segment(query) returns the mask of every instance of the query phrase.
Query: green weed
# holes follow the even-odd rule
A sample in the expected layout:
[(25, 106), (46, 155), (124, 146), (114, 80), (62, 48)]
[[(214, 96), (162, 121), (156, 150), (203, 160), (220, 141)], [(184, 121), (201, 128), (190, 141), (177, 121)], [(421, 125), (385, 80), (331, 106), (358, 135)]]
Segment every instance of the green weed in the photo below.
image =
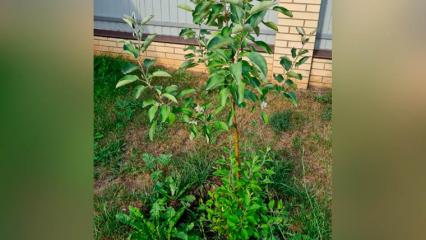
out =
[(292, 111), (293, 110), (285, 110), (285, 111), (273, 113), (270, 118), (269, 122), (272, 128), (277, 132), (286, 132), (290, 130), (295, 129), (301, 126), (305, 120), (305, 118), (301, 113)]

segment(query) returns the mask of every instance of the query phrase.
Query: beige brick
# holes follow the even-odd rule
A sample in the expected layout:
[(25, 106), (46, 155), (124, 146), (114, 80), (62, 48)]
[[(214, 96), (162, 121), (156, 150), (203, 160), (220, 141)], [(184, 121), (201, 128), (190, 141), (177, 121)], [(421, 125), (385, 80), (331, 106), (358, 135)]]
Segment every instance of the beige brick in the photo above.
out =
[(304, 83), (297, 83), (297, 87), (300, 89), (307, 89), (308, 88), (308, 84)]
[(320, 12), (320, 5), (307, 5), (307, 11), (310, 12)]
[(275, 48), (283, 48), (287, 46), (288, 42), (289, 41), (277, 40), (275, 42)]
[(303, 20), (287, 19), (283, 19), (279, 18), (278, 21), (278, 25), (291, 26), (298, 26), (302, 27), (304, 25), (304, 21)]
[(324, 67), (325, 70), (332, 70), (332, 64), (325, 64)]
[(317, 62), (316, 61), (315, 59), (312, 65), (312, 68), (315, 69), (323, 70), (324, 69), (324, 65), (326, 64)]
[(153, 42), (150, 44), (153, 46), (157, 46), (164, 47), (165, 45), (165, 43)]
[(324, 70), (312, 69), (311, 72), (312, 75), (320, 76), (331, 77), (331, 72), (329, 71)]
[(183, 55), (193, 52), (191, 51), (184, 51), (183, 48), (175, 48), (174, 51), (174, 53)]
[(290, 53), (290, 49), (288, 48), (275, 48), (275, 50), (274, 54), (277, 55), (289, 54)]
[(323, 77), (322, 80), (323, 83), (326, 83), (331, 84), (332, 82), (332, 78), (330, 77)]
[(283, 4), (282, 6), (292, 11), (305, 11), (306, 9), (306, 4), (302, 4), (286, 3), (288, 4)]
[(294, 3), (300, 3), (315, 4), (320, 4), (321, 2), (321, 0), (293, 0)]
[(185, 60), (184, 55), (176, 54), (166, 53), (166, 58), (174, 59), (179, 60)]
[(319, 76), (315, 76), (311, 75), (309, 80), (311, 84), (311, 82), (321, 83), (323, 78), (324, 77)]
[(103, 46), (112, 47), (116, 47), (117, 45), (115, 41), (113, 41), (101, 40), (99, 43), (99, 45)]
[(326, 88), (327, 86), (325, 84), (317, 82), (314, 82), (310, 81), (309, 84), (309, 88)]
[(160, 52), (169, 53), (174, 53), (174, 48), (172, 47), (167, 47), (163, 46), (165, 47), (156, 47), (156, 51)]
[(288, 33), (289, 31), (289, 27), (288, 26), (284, 26), (280, 25), (282, 26), (278, 26), (278, 33)]
[(301, 40), (301, 36), (297, 34), (280, 34), (279, 38), (277, 39), (282, 40), (295, 41), (299, 41)]
[(178, 44), (166, 43), (167, 48), (168, 47), (177, 48), (182, 48), (182, 49), (186, 46), (182, 44)]
[(293, 19), (301, 19), (314, 20), (318, 20), (319, 18), (319, 13), (302, 12), (293, 12)]
[(317, 28), (318, 24), (318, 21), (309, 20), (305, 20), (304, 24), (304, 28), (305, 27)]
[(154, 57), (165, 58), (166, 54), (161, 52), (149, 51), (146, 52), (148, 57)]
[(331, 64), (333, 62), (329, 59), (316, 58), (315, 57), (314, 62), (325, 63)]
[(108, 52), (108, 47), (104, 46), (96, 45), (98, 46), (94, 46), (94, 49), (97, 51)]

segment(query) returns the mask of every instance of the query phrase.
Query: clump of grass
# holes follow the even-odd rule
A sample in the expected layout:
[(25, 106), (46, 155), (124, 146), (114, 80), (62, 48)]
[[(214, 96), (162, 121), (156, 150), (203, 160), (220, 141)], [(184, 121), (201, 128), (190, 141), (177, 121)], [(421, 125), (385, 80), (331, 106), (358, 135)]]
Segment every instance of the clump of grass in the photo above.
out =
[(332, 117), (332, 92), (326, 92), (328, 93), (320, 94), (316, 95), (314, 98), (315, 101), (320, 103), (324, 104), (324, 106), (321, 115), (321, 119), (325, 121), (331, 121)]
[(316, 95), (314, 98), (315, 101), (323, 104), (332, 104), (332, 92), (327, 92), (325, 93)]
[(333, 105), (329, 104), (325, 106), (324, 107), (321, 115), (321, 119), (325, 121), (331, 121), (332, 119), (332, 106)]
[(286, 132), (290, 130), (295, 129), (301, 126), (303, 123), (305, 119), (303, 115), (301, 113), (292, 111), (293, 110), (283, 110), (285, 111), (277, 112), (272, 114), (270, 119), (269, 122), (272, 128), (277, 132)]

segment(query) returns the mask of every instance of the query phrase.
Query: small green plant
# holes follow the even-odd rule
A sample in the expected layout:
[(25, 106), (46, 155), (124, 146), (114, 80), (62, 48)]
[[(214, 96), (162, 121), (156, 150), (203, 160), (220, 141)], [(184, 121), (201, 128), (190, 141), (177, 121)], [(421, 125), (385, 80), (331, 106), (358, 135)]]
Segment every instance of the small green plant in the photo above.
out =
[(155, 83), (155, 80), (159, 78), (171, 78), (170, 74), (163, 70), (155, 70), (153, 67), (155, 63), (155, 59), (148, 59), (150, 58), (141, 59), (142, 54), (145, 52), (153, 41), (156, 35), (154, 34), (149, 35), (143, 40), (144, 25), (152, 19), (152, 14), (140, 20), (136, 19), (135, 15), (132, 16), (126, 16), (122, 18), (131, 28), (136, 39), (136, 43), (129, 41), (125, 41), (123, 45), (124, 51), (134, 58), (137, 64), (129, 62), (122, 70), (125, 76), (118, 81), (116, 88), (122, 87), (135, 82), (141, 83), (135, 89), (135, 98), (137, 99), (141, 96), (143, 92), (149, 92), (150, 97), (143, 100), (142, 108), (148, 108), (148, 116), (150, 124), (149, 137), (152, 141), (158, 124), (167, 122), (172, 125), (176, 120), (176, 107), (179, 99), (194, 92), (194, 89), (186, 89), (178, 92), (178, 85), (163, 86)]
[(278, 112), (272, 114), (270, 119), (269, 122), (272, 128), (277, 132), (285, 132), (291, 129), (292, 127), (292, 122), (291, 120), (293, 113), (291, 110), (284, 110), (286, 111)]
[[(218, 186), (215, 190), (208, 193), (210, 198), (199, 208), (206, 211), (204, 218), (208, 223), (211, 230), (218, 234), (220, 238), (230, 239), (273, 239), (282, 234), (282, 227), (286, 220), (286, 213), (284, 210), (282, 200), (276, 201), (268, 196), (271, 179), (274, 173), (272, 169), (265, 167), (270, 160), (267, 154), (261, 157), (255, 155), (238, 165), (234, 157), (229, 160), (223, 158), (218, 161), (219, 167), (214, 174), (221, 179), (222, 185)], [(241, 169), (241, 176), (238, 175)]]
[(94, 147), (94, 163), (97, 164), (101, 164), (105, 165), (114, 162), (114, 163), (118, 162), (122, 158), (122, 154), (124, 149), (124, 142), (120, 139), (116, 140), (115, 140), (108, 144), (104, 146), (101, 145), (97, 142), (95, 142)]
[(305, 120), (305, 118), (301, 113), (288, 109), (290, 110), (286, 110), (279, 112), (273, 113), (270, 118), (269, 123), (274, 130), (279, 133), (280, 132), (285, 132), (290, 130), (295, 129), (301, 126)]
[(323, 109), (321, 116), (321, 119), (325, 121), (331, 121), (332, 117), (332, 92), (326, 92), (328, 93), (320, 94), (317, 95), (313, 98), (318, 102), (324, 104)]
[(314, 100), (320, 103), (325, 104), (332, 104), (332, 92), (326, 92), (328, 93), (321, 94), (317, 94), (314, 98)]
[(332, 106), (333, 105), (329, 104), (325, 106), (324, 105), (323, 111), (321, 115), (321, 119), (325, 121), (331, 121), (332, 119)]
[(151, 172), (151, 179), (153, 182), (152, 192), (150, 194), (148, 203), (150, 207), (149, 211), (146, 215), (138, 208), (129, 206), (129, 214), (120, 213), (115, 216), (119, 221), (131, 227), (131, 232), (128, 239), (142, 240), (163, 239), (198, 239), (194, 236), (191, 236), (190, 232), (194, 227), (194, 223), (186, 223), (182, 222), (182, 217), (191, 204), (196, 198), (192, 195), (185, 195), (187, 187), (182, 187), (178, 177), (164, 176), (163, 169), (170, 163), (171, 155), (160, 155), (158, 158), (149, 154), (144, 154), (143, 159), (147, 167)]

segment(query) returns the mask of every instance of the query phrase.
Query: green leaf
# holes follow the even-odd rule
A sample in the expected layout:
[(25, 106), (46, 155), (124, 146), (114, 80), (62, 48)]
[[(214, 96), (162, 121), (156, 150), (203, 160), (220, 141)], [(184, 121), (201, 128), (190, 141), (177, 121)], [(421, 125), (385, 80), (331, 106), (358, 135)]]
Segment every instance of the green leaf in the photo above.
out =
[(304, 55), (305, 54), (309, 52), (310, 51), (306, 49), (302, 49), (298, 52), (298, 56)]
[(230, 70), (232, 75), (236, 82), (240, 82), (241, 81), (242, 67), (242, 62), (238, 62), (230, 65)]
[(130, 16), (128, 15), (124, 15), (122, 18), (122, 20), (128, 24), (131, 28), (134, 28), (135, 23), (134, 19)]
[(275, 200), (273, 199), (271, 200), (270, 200), (268, 204), (268, 208), (272, 210), (273, 209), (275, 204)]
[(144, 25), (150, 21), (154, 16), (155, 15), (149, 15), (147, 16), (146, 16), (142, 19), (140, 24), (143, 25)]
[(220, 91), (219, 96), (220, 94), (220, 104), (223, 108), (226, 104), (227, 100), (230, 95), (231, 94), (229, 89), (228, 88), (224, 88)]
[(194, 93), (196, 90), (191, 88), (192, 89), (185, 89), (180, 92), (177, 96), (179, 98), (186, 96), (186, 95)]
[(134, 82), (140, 79), (139, 78), (139, 77), (135, 75), (127, 75), (125, 76), (119, 80), (120, 81), (116, 84), (116, 88), (118, 88)]
[(268, 115), (264, 112), (261, 112), (261, 116), (264, 123), (267, 124), (269, 123), (269, 119)]
[(260, 2), (251, 9), (249, 13), (251, 15), (253, 15), (259, 12), (267, 10), (274, 5), (275, 5), (275, 2), (273, 1), (264, 1)]
[(171, 76), (170, 74), (166, 72), (161, 70), (158, 70), (152, 73), (152, 77), (171, 77)]
[(278, 32), (278, 28), (276, 24), (275, 23), (270, 21), (268, 22), (262, 21), (263, 24), (268, 27)]
[(214, 74), (208, 79), (206, 89), (207, 91), (215, 88), (223, 84), (224, 80), (225, 80), (225, 76), (222, 74)]
[(281, 199), (278, 201), (277, 208), (279, 210), (283, 208), (283, 202)]
[(286, 97), (286, 98), (290, 100), (290, 101), (293, 105), (297, 106), (297, 98), (295, 93), (294, 92), (290, 92), (286, 93), (286, 92), (282, 94)]
[(176, 115), (174, 113), (170, 112), (168, 116), (168, 121), (170, 125), (173, 124), (176, 120)]
[(184, 28), (184, 30), (183, 28), (179, 34), (179, 36), (185, 38), (183, 39), (188, 39), (195, 38), (196, 34), (195, 31), (194, 31), (190, 28)]
[(273, 53), (272, 52), (272, 49), (271, 48), (266, 42), (262, 41), (255, 41), (255, 44), (261, 48), (266, 52), (269, 54)]
[(142, 85), (140, 85), (136, 87), (135, 95), (135, 99), (138, 99), (143, 91), (147, 88), (146, 87)]
[(211, 51), (228, 45), (232, 43), (233, 41), (232, 39), (228, 37), (216, 36), (212, 38), (207, 45), (207, 49)]
[(256, 102), (257, 100), (257, 96), (251, 91), (247, 89), (245, 89), (244, 94), (244, 98), (251, 100), (252, 102)]
[(296, 29), (299, 34), (299, 35), (303, 36), (306, 35), (306, 34), (303, 28), (298, 26), (297, 25)]
[(136, 48), (133, 43), (129, 41), (125, 41), (123, 45), (123, 49), (124, 51), (125, 52), (133, 56), (134, 58), (138, 58), (139, 54), (139, 52)]
[(171, 110), (170, 106), (166, 105), (162, 105), (160, 109), (160, 112), (161, 122), (165, 122), (168, 118), (171, 111)]
[(284, 68), (287, 72), (288, 71), (291, 69), (292, 65), (292, 61), (286, 56), (282, 56), (280, 62), (280, 63)]
[(156, 36), (156, 34), (151, 34), (153, 35), (148, 35), (145, 40), (144, 39), (143, 45), (141, 49), (142, 52), (146, 51), (149, 46), (152, 42)]
[(309, 58), (309, 56), (306, 56), (302, 58), (294, 65), (297, 67), (305, 63)]
[(186, 11), (191, 12), (193, 11), (192, 7), (187, 4), (183, 3), (179, 4), (176, 6), (181, 9)]
[(149, 138), (152, 142), (153, 140), (153, 136), (154, 138), (155, 131), (157, 127), (157, 123), (155, 120), (151, 125), (150, 129), (149, 130)]
[(307, 44), (305, 43), (309, 42), (310, 39), (306, 37), (302, 37), (302, 44)]
[(156, 114), (158, 109), (158, 105), (154, 104), (148, 111), (148, 113), (149, 121), (152, 122), (155, 117)]
[(216, 121), (215, 123), (215, 127), (220, 130), (228, 131), (229, 129), (228, 125), (224, 122), (220, 121)]
[(152, 99), (147, 99), (149, 100), (144, 100), (142, 106), (144, 109), (145, 107), (158, 103), (156, 101)]
[(273, 10), (281, 13), (289, 17), (293, 17), (293, 15), (291, 11), (286, 8), (280, 6), (277, 6), (273, 7)]
[(151, 68), (155, 63), (156, 60), (155, 59), (151, 59), (145, 58), (143, 61), (143, 63), (145, 67), (147, 70)]
[(297, 49), (293, 47), (291, 50), (292, 57), (295, 58), (297, 55), (296, 50), (297, 52)]
[(231, 109), (231, 112), (230, 110), (227, 118), (227, 122), (228, 126), (232, 126), (233, 124), (233, 120), (234, 114), (235, 114), (233, 109)]
[(239, 24), (235, 24), (233, 28), (232, 29), (232, 33), (239, 33), (243, 31), (244, 29), (243, 25)]
[(283, 78), (282, 74), (274, 74), (274, 79), (276, 80), (280, 83), (284, 80), (284, 76)]
[(188, 60), (190, 61), (186, 61), (181, 64), (179, 68), (179, 69), (183, 70), (197, 66), (199, 64), (194, 63), (193, 60)]
[(123, 68), (122, 67), (122, 72), (123, 74), (127, 74), (131, 73), (135, 71), (139, 68), (139, 66), (134, 64), (130, 62), (127, 62)]
[(295, 78), (299, 80), (302, 80), (302, 75), (299, 73), (297, 73), (293, 71), (289, 71), (288, 73), (287, 71), (287, 76), (293, 78)]
[(241, 7), (236, 4), (231, 4), (230, 8), (231, 12), (231, 21), (235, 23), (240, 23), (244, 16), (244, 11)]
[(192, 53), (191, 53), (184, 55), (185, 60), (186, 59), (189, 59), (194, 57), (196, 56)]
[(250, 52), (246, 54), (246, 55), (256, 67), (260, 70), (261, 74), (261, 78), (264, 80), (266, 80), (266, 78), (268, 70), (266, 61), (264, 57), (260, 54), (256, 52)]
[(260, 30), (259, 25), (263, 20), (265, 16), (267, 11), (262, 11), (252, 15), (251, 15), (247, 21), (247, 23), (249, 23), (253, 29), (257, 36), (259, 36), (259, 32)]
[(176, 85), (171, 85), (169, 86), (168, 86), (165, 88), (165, 92), (169, 93), (173, 93), (177, 91), (178, 90), (178, 86)]
[(177, 103), (177, 102), (176, 98), (172, 95), (167, 93), (165, 93), (161, 96), (165, 97), (171, 101)]
[(245, 84), (245, 83), (241, 81), (237, 83), (238, 91), (238, 104), (242, 104), (244, 100)]

